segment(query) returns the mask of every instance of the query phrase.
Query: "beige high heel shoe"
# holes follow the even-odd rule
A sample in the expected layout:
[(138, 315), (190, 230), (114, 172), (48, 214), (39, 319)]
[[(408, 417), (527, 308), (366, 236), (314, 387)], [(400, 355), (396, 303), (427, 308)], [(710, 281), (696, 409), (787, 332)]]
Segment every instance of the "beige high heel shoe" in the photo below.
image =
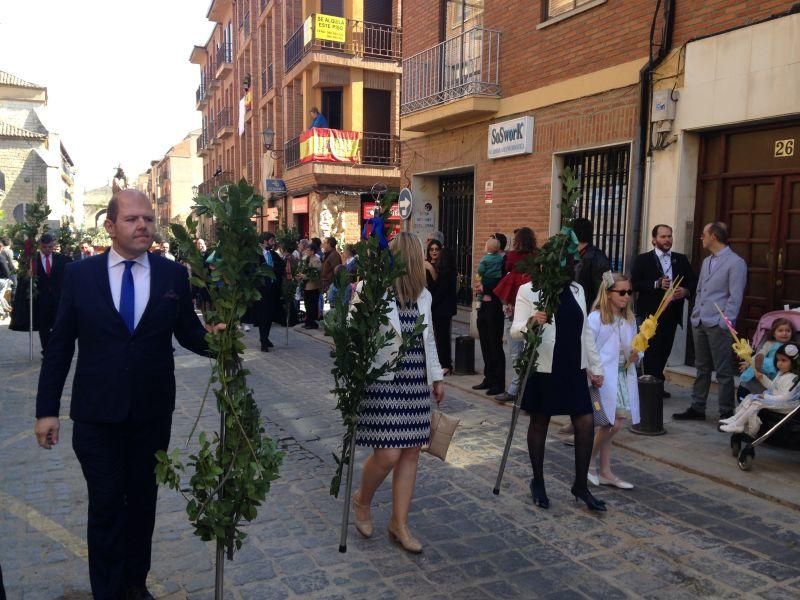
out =
[(391, 521), (390, 522), (388, 528), (389, 537), (393, 542), (398, 543), (408, 552), (418, 554), (422, 552), (423, 548), (420, 542), (413, 537), (409, 531), (407, 525), (398, 525)]
[(358, 518), (358, 510), (362, 510), (366, 509), (369, 510), (370, 506), (359, 503), (360, 495), (360, 490), (357, 490), (353, 495), (352, 500), (354, 519), (354, 523), (357, 530), (363, 537), (370, 538), (373, 534), (374, 528), (371, 516), (368, 519), (362, 520)]

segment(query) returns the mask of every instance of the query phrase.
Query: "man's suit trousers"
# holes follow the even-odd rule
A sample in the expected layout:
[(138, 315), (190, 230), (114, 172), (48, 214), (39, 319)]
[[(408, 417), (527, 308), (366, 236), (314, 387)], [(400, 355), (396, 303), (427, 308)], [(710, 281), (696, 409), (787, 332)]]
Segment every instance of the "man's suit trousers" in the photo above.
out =
[(91, 589), (96, 600), (115, 600), (124, 596), (127, 587), (143, 586), (150, 568), (151, 545), (156, 513), (157, 487), (154, 471), (156, 464), (155, 453), (168, 447), (172, 419), (171, 415), (151, 421), (138, 423), (95, 423), (76, 421), (73, 428), (73, 447), (87, 483), (89, 502), (87, 535)]
[(489, 387), (505, 391), (505, 355), (503, 345), (504, 317), (501, 302), (493, 296), (491, 301), (483, 301), (478, 309), (477, 322), (481, 350), (484, 362), (484, 378)]

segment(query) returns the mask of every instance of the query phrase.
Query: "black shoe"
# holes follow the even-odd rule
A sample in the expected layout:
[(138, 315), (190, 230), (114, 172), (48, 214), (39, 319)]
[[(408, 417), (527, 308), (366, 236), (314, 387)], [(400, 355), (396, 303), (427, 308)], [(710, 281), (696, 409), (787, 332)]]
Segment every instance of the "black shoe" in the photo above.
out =
[(500, 394), (495, 396), (494, 399), (496, 402), (503, 403), (514, 401), (515, 397), (516, 396), (506, 393), (508, 392), (504, 392)]
[(607, 511), (607, 508), (604, 501), (597, 499), (589, 492), (588, 488), (586, 489), (580, 490), (573, 486), (570, 491), (574, 497), (576, 502), (580, 499), (584, 502), (589, 509), (602, 512)]
[(543, 480), (534, 479), (531, 480), (530, 487), (534, 505), (535, 505), (544, 509), (548, 509), (550, 504), (546, 494), (545, 485)]
[(125, 600), (155, 600), (151, 593), (147, 589), (145, 586), (134, 586), (126, 589)]
[(705, 413), (696, 410), (690, 406), (687, 410), (681, 413), (676, 413), (671, 416), (675, 420), (683, 421), (692, 420), (705, 420)]
[(265, 345), (269, 348), (275, 347), (274, 346), (274, 344), (269, 340), (267, 340)]
[(669, 392), (665, 391), (663, 391), (662, 396), (664, 398), (671, 398), (671, 394)]
[(490, 396), (496, 396), (500, 394), (504, 391), (502, 387), (490, 387), (490, 388), (486, 390), (486, 394)]
[(728, 419), (734, 415), (734, 411), (730, 410), (720, 413), (720, 420)]
[(472, 386), (473, 391), (474, 390), (484, 390), (489, 388), (489, 384), (484, 379), (482, 382), (476, 385)]
[(262, 344), (260, 350), (263, 352), (269, 352), (269, 349), (271, 347), (265, 344)]

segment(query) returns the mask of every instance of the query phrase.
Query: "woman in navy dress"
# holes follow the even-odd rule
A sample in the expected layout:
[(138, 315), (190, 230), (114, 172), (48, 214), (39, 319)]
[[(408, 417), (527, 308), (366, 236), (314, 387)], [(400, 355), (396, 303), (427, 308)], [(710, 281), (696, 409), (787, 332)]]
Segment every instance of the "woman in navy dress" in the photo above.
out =
[[(407, 524), (421, 447), (428, 444), (430, 436), (431, 391), (438, 405), (444, 399), (443, 376), (432, 328), (431, 293), (425, 288), (426, 278), (421, 242), (414, 234), (402, 232), (392, 240), (389, 250), (405, 264), (406, 273), (395, 281), (393, 306), (389, 316), (389, 325), (381, 329), (385, 332), (393, 328), (395, 335), (390, 345), (379, 353), (374, 362), (377, 366), (389, 362), (399, 349), (402, 334), (413, 333), (418, 318), (422, 315), (425, 326), (423, 333), (415, 338), (413, 346), (395, 368), (380, 381), (366, 388), (361, 405), (356, 435), (356, 444), (373, 448), (373, 452), (364, 463), (360, 488), (352, 495), (356, 529), (365, 537), (371, 537), (373, 530), (370, 507), (374, 493), (389, 473), (393, 472), (392, 484), (393, 500), (392, 515), (388, 528), (390, 538), (409, 552), (420, 553), (423, 546), (409, 532)], [(358, 303), (358, 289), (352, 303)]]
[(568, 283), (561, 292), (553, 323), (546, 324), (546, 314), (538, 309), (539, 293), (533, 291), (529, 282), (520, 288), (517, 297), (511, 333), (512, 337), (522, 338), (529, 322), (533, 320), (544, 325), (537, 363), (537, 371), (530, 376), (521, 405), (531, 416), (527, 437), (529, 453), (534, 476), (531, 482), (531, 491), (534, 503), (542, 508), (549, 508), (543, 474), (543, 462), (546, 437), (551, 415), (569, 415), (575, 430), (575, 479), (571, 491), (575, 498), (583, 500), (590, 509), (605, 511), (605, 503), (595, 498), (588, 490), (587, 475), (592, 450), (594, 431), (593, 414), (589, 391), (589, 382), (598, 387), (603, 384), (602, 365), (595, 347), (594, 337), (586, 322), (586, 302), (582, 287), (575, 283)]

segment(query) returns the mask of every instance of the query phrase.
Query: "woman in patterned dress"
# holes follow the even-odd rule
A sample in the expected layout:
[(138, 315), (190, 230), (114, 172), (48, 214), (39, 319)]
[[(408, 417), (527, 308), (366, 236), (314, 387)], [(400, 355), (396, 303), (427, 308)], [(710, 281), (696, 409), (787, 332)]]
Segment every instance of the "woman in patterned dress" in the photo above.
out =
[[(415, 235), (403, 231), (391, 241), (390, 250), (406, 265), (406, 273), (394, 282), (394, 299), (387, 328), (394, 328), (395, 335), (390, 345), (379, 352), (374, 364), (386, 364), (399, 349), (401, 334), (413, 332), (418, 317), (422, 315), (425, 326), (424, 331), (394, 371), (366, 389), (361, 406), (356, 438), (356, 444), (373, 448), (373, 452), (364, 463), (360, 489), (353, 494), (353, 505), (356, 529), (365, 537), (371, 537), (373, 530), (370, 507), (374, 493), (389, 473), (393, 471), (392, 482), (393, 507), (388, 529), (390, 538), (409, 552), (420, 553), (423, 546), (412, 536), (407, 527), (408, 515), (415, 484), (420, 448), (428, 443), (430, 435), (431, 391), (438, 405), (444, 399), (443, 376), (432, 329), (431, 296), (427, 289), (422, 245)], [(358, 302), (357, 291), (352, 302)]]

